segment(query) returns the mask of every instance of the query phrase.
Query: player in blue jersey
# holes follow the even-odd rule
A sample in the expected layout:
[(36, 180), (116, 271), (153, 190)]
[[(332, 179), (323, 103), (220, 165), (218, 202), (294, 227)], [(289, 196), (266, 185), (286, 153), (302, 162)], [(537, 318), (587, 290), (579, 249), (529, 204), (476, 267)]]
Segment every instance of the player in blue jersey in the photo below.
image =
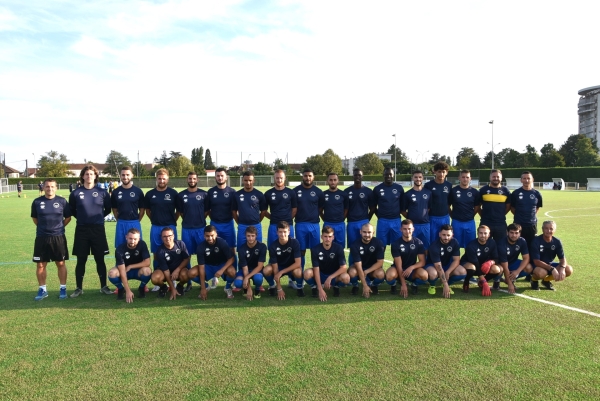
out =
[(54, 261), (57, 267), (60, 287), (59, 292), (59, 299), (67, 299), (66, 285), (67, 277), (67, 272), (65, 261), (69, 259), (65, 229), (71, 218), (71, 210), (65, 198), (56, 195), (57, 182), (53, 179), (47, 179), (44, 183), (44, 195), (34, 200), (31, 207), (31, 217), (36, 227), (36, 236), (32, 261), (36, 264), (36, 274), (39, 286), (38, 292), (34, 300), (39, 301), (49, 296), (46, 285), (47, 271), (47, 263)]
[(295, 192), (285, 185), (286, 177), (284, 170), (277, 170), (274, 174), (274, 187), (265, 192), (265, 197), (269, 210), (264, 214), (270, 221), (268, 232), (268, 245), (278, 239), (278, 231), (277, 227), (279, 222), (286, 221), (289, 227), (289, 237), (294, 238), (293, 218), (295, 217), (297, 210), (297, 200)]
[(347, 215), (348, 207), (348, 201), (347, 194), (343, 191), (338, 189), (339, 178), (337, 173), (329, 173), (328, 176), (327, 181), (329, 189), (323, 192), (323, 206), (321, 210), (321, 217), (324, 226), (326, 225), (332, 227), (334, 231), (334, 241), (339, 244), (344, 248), (345, 247), (346, 229), (345, 219)]
[[(363, 225), (369, 222), (371, 216), (375, 213), (376, 207), (373, 191), (362, 184), (363, 176), (363, 172), (358, 168), (353, 169), (353, 185), (345, 189), (344, 191), (348, 199), (347, 226), (347, 242), (349, 246), (361, 238), (361, 230)], [(352, 258), (350, 262), (352, 265)]]
[[(508, 286), (508, 292), (512, 294), (515, 292), (514, 282), (517, 278), (531, 274), (533, 269), (531, 264), (528, 245), (525, 239), (521, 237), (521, 225), (513, 223), (507, 227), (507, 237), (501, 239), (497, 242), (498, 256), (499, 263), (503, 270), (504, 274), (504, 279)], [(499, 289), (500, 281), (498, 277), (494, 282), (493, 290)]]
[(22, 181), (21, 180), (17, 183), (17, 187), (18, 197), (20, 198), (22, 193), (23, 187)]
[(452, 225), (454, 232), (454, 238), (456, 238), (462, 248), (466, 248), (468, 243), (477, 237), (476, 230), (475, 216), (480, 210), (480, 192), (470, 185), (471, 181), (471, 174), (469, 170), (461, 170), (459, 177), (459, 185), (452, 188), (450, 197), (451, 203), (451, 209), (450, 214), (452, 218)]
[(414, 295), (418, 293), (418, 284), (426, 283), (428, 279), (428, 272), (424, 269), (425, 263), (425, 255), (426, 251), (421, 240), (413, 235), (414, 231), (414, 226), (411, 219), (404, 219), (401, 224), (402, 237), (396, 241), (391, 246), (391, 252), (394, 263), (386, 272), (386, 281), (391, 287), (390, 293), (395, 294), (397, 293), (396, 285), (399, 278), (401, 283), (400, 295), (406, 298), (408, 295), (407, 280), (411, 282), (411, 288)]
[(502, 186), (502, 174), (500, 170), (495, 169), (490, 172), (490, 183), (480, 188), (481, 207), (479, 213), (481, 217), (480, 224), (488, 226), (491, 232), (490, 236), (496, 241), (506, 236), (507, 232), (506, 215), (510, 209), (510, 192), (507, 187)]
[(216, 185), (208, 190), (208, 197), (207, 208), (210, 218), (210, 225), (215, 227), (220, 238), (226, 240), (234, 257), (234, 267), (237, 267), (237, 256), (235, 255), (236, 239), (236, 235), (232, 209), (236, 190), (227, 185), (227, 175), (224, 168), (218, 168), (215, 172), (215, 179)]
[(340, 294), (339, 288), (350, 284), (350, 277), (347, 271), (347, 267), (345, 255), (343, 247), (339, 244), (334, 242), (334, 229), (328, 226), (324, 226), (321, 235), (322, 242), (316, 246), (311, 248), (311, 256), (312, 268), (308, 269), (304, 271), (304, 278), (311, 287), (313, 297), (318, 297), (322, 302), (327, 301), (326, 289), (333, 288), (333, 296), (337, 298)]
[(376, 232), (376, 237), (383, 241), (384, 245), (389, 245), (401, 237), (400, 224), (400, 215), (403, 208), (403, 200), (404, 190), (402, 186), (394, 182), (394, 170), (386, 167), (383, 173), (384, 182), (376, 186), (373, 191), (376, 208), (375, 213), (378, 217)]
[(229, 299), (234, 298), (232, 286), (236, 275), (236, 270), (234, 266), (234, 256), (231, 252), (228, 242), (224, 239), (218, 236), (218, 232), (215, 226), (211, 225), (207, 225), (204, 229), (204, 241), (199, 244), (197, 251), (197, 265), (190, 269), (189, 274), (190, 279), (200, 284), (200, 293), (199, 298), (203, 300), (207, 300), (207, 281), (215, 278), (224, 277), (226, 282), (224, 291)]
[(460, 262), (460, 247), (457, 240), (453, 236), (453, 230), (451, 225), (447, 224), (441, 227), (436, 240), (430, 246), (428, 250), (425, 268), (428, 274), (428, 279), (430, 286), (428, 290), (428, 294), (435, 295), (435, 283), (439, 277), (443, 284), (443, 296), (448, 299), (454, 292), (449, 286), (450, 284), (464, 280), (467, 274), (465, 269)]
[(362, 293), (365, 298), (369, 298), (371, 294), (378, 295), (378, 286), (384, 281), (385, 273), (383, 269), (384, 255), (384, 250), (385, 246), (382, 241), (373, 236), (374, 232), (374, 227), (369, 223), (365, 223), (361, 229), (361, 238), (357, 239), (354, 243), (350, 244), (350, 254), (354, 262), (348, 270), (352, 287), (351, 293), (354, 295), (358, 294), (358, 281), (362, 282)]
[(258, 190), (254, 188), (254, 182), (255, 178), (253, 172), (247, 171), (242, 175), (243, 188), (235, 193), (234, 199), (232, 204), (233, 212), (233, 217), (238, 225), (237, 241), (238, 247), (246, 241), (246, 228), (252, 226), (256, 228), (257, 241), (262, 242), (262, 222), (267, 210), (267, 203), (264, 194)]
[[(267, 246), (261, 242), (257, 240), (257, 229), (253, 226), (248, 226), (245, 230), (245, 241), (238, 247), (239, 263), (239, 268), (234, 283), (235, 288), (242, 289), (246, 292), (246, 297), (250, 302), (253, 298), (260, 298), (261, 296), (263, 277), (262, 271), (266, 260), (267, 250)], [(250, 279), (253, 283), (255, 288), (255, 292), (249, 284)]]
[(449, 168), (448, 164), (442, 161), (438, 161), (433, 167), (434, 173), (434, 178), (425, 184), (424, 187), (432, 192), (432, 198), (431, 207), (429, 212), (430, 222), (430, 241), (432, 242), (438, 238), (438, 234), (442, 225), (450, 224), (450, 192), (452, 188), (452, 184), (446, 180)]
[(432, 196), (432, 192), (423, 186), (423, 173), (417, 170), (413, 172), (412, 176), (413, 184), (412, 188), (404, 194), (402, 215), (412, 221), (414, 229), (413, 236), (420, 239), (423, 243), (424, 248), (427, 250), (431, 242), (430, 237), (430, 220), (429, 213), (431, 208)]
[(146, 243), (141, 239), (140, 232), (135, 228), (131, 228), (127, 233), (125, 243), (119, 245), (115, 251), (115, 255), (116, 265), (108, 273), (109, 281), (117, 287), (118, 291), (117, 300), (125, 299), (127, 303), (133, 302), (134, 295), (129, 284), (129, 280), (139, 280), (140, 284), (138, 291), (139, 298), (145, 298), (146, 294), (146, 286), (150, 279), (152, 273), (150, 267), (150, 253)]
[(269, 264), (263, 268), (263, 274), (269, 285), (269, 293), (272, 297), (276, 295), (278, 300), (285, 300), (285, 293), (282, 287), (280, 280), (283, 275), (287, 275), (290, 281), (296, 281), (298, 297), (304, 297), (305, 295), (302, 287), (303, 275), (301, 264), (301, 257), (300, 246), (297, 240), (289, 236), (290, 230), (289, 224), (285, 221), (282, 221), (277, 224), (277, 231), (278, 239), (274, 241), (268, 246), (269, 254)]
[(111, 204), (110, 197), (107, 191), (96, 186), (98, 182), (98, 171), (93, 165), (87, 165), (80, 171), (80, 181), (84, 184), (69, 195), (69, 204), (72, 216), (77, 219), (73, 248), (73, 255), (77, 256), (76, 273), (76, 283), (77, 287), (71, 295), (72, 299), (83, 294), (83, 279), (85, 274), (87, 258), (91, 251), (96, 263), (96, 267), (102, 293), (108, 295), (113, 293), (107, 285), (107, 271), (104, 256), (109, 253), (109, 249), (105, 232), (104, 219), (111, 211)]
[(461, 264), (466, 270), (466, 276), (463, 283), (463, 292), (468, 293), (470, 279), (475, 276), (479, 276), (478, 285), (481, 289), (482, 296), (491, 296), (491, 290), (488, 284), (488, 280), (493, 280), (501, 274), (502, 269), (499, 264), (499, 260), (496, 242), (490, 236), (490, 228), (484, 225), (480, 225), (477, 230), (478, 238), (470, 242), (467, 246), (461, 260)]
[(140, 240), (143, 239), (140, 223), (145, 213), (144, 200), (144, 192), (140, 189), (132, 184), (133, 172), (131, 166), (123, 166), (120, 171), (121, 185), (111, 193), (111, 205), (113, 214), (117, 221), (115, 235), (115, 248), (124, 243), (126, 235), (131, 228), (137, 229), (140, 234)]
[[(159, 288), (158, 297), (165, 297), (169, 287), (171, 294), (169, 300), (175, 300), (177, 296), (184, 296), (184, 285), (190, 278), (187, 267), (190, 260), (190, 256), (184, 242), (179, 240), (175, 240), (175, 234), (172, 228), (167, 226), (161, 230), (161, 237), (163, 244), (156, 250), (155, 255), (156, 266), (151, 276), (151, 280), (154, 285)], [(179, 281), (176, 287), (175, 281)]]
[(540, 192), (533, 188), (534, 179), (530, 171), (524, 171), (521, 175), (521, 179), (522, 187), (512, 192), (510, 199), (511, 211), (514, 216), (514, 223), (520, 224), (522, 228), (521, 235), (526, 241), (530, 247), (533, 239), (537, 234), (537, 213), (542, 205), (542, 196)]
[[(542, 227), (543, 235), (536, 236), (532, 242), (530, 252), (530, 256), (534, 269), (532, 274), (531, 287), (534, 291), (539, 289), (538, 280), (542, 280), (544, 287), (549, 290), (554, 290), (554, 287), (550, 281), (561, 281), (573, 274), (573, 267), (567, 264), (561, 240), (555, 237), (556, 225), (555, 221), (544, 221)], [(554, 262), (555, 258), (559, 258), (559, 262)]]
[(314, 184), (314, 172), (310, 169), (304, 169), (302, 177), (302, 184), (293, 189), (297, 198), (297, 212), (295, 216), (295, 234), (301, 248), (301, 262), (303, 270), (305, 265), (305, 258), (306, 250), (318, 245), (320, 241), (320, 216), (324, 201), (323, 191)]

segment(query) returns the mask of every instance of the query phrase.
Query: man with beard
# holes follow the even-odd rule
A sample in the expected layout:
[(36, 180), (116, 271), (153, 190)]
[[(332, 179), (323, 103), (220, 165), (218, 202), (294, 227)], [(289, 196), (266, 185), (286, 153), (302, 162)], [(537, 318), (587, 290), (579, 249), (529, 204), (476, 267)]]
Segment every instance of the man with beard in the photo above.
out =
[[(354, 182), (352, 186), (344, 190), (348, 200), (347, 225), (347, 242), (349, 247), (361, 238), (361, 231), (364, 224), (369, 223), (370, 218), (375, 212), (376, 205), (372, 190), (362, 184), (363, 172), (358, 168), (353, 169), (353, 178)], [(353, 265), (353, 257), (350, 253), (349, 264)]]
[(256, 234), (258, 242), (262, 242), (262, 221), (267, 210), (267, 205), (264, 194), (258, 190), (254, 188), (254, 182), (255, 178), (253, 172), (247, 171), (242, 175), (243, 188), (236, 192), (234, 198), (232, 205), (233, 209), (233, 217), (238, 225), (237, 240), (238, 247), (246, 242), (246, 229), (251, 226), (256, 227)]
[[(160, 288), (158, 295), (161, 298), (166, 296), (168, 283), (171, 294), (169, 300), (175, 300), (178, 295), (180, 296), (184, 295), (183, 286), (190, 277), (187, 267), (190, 261), (190, 257), (184, 242), (179, 240), (175, 240), (174, 232), (171, 227), (167, 226), (161, 230), (161, 237), (163, 244), (156, 250), (155, 257), (156, 267), (150, 278), (155, 286)], [(176, 280), (180, 282), (175, 286)]]
[(463, 292), (469, 292), (469, 282), (472, 277), (479, 276), (478, 285), (481, 289), (482, 296), (491, 296), (491, 291), (487, 281), (495, 279), (501, 274), (501, 267), (498, 265), (499, 261), (496, 242), (490, 236), (490, 228), (484, 225), (480, 225), (477, 232), (478, 238), (470, 242), (467, 246), (460, 262), (466, 271), (466, 276), (463, 283)]
[(129, 280), (139, 280), (140, 284), (138, 291), (139, 298), (145, 298), (146, 294), (146, 286), (151, 277), (150, 262), (150, 254), (146, 243), (140, 239), (140, 233), (136, 228), (131, 228), (126, 235), (126, 242), (118, 246), (115, 252), (116, 265), (108, 273), (109, 281), (117, 287), (118, 291), (117, 300), (125, 299), (127, 303), (133, 302), (134, 295), (129, 286)]
[(321, 213), (321, 217), (324, 226), (330, 226), (334, 231), (334, 241), (342, 246), (342, 248), (345, 248), (345, 243), (346, 229), (344, 220), (345, 220), (348, 210), (348, 201), (346, 193), (338, 189), (339, 179), (338, 174), (329, 172), (327, 180), (329, 189), (323, 192), (324, 201)]
[(521, 179), (522, 187), (512, 192), (510, 200), (511, 206), (511, 211), (514, 216), (514, 223), (521, 225), (521, 235), (527, 242), (529, 247), (537, 234), (537, 214), (542, 204), (542, 197), (539, 191), (533, 188), (533, 177), (530, 171), (524, 171), (521, 175)]
[(437, 239), (429, 246), (425, 268), (427, 272), (430, 286), (428, 292), (431, 296), (435, 294), (435, 283), (439, 277), (443, 284), (443, 296), (448, 299), (453, 292), (449, 285), (462, 280), (466, 277), (466, 272), (464, 268), (460, 263), (460, 247), (457, 240), (453, 236), (453, 230), (451, 225), (447, 224), (441, 227)]
[(382, 241), (373, 236), (374, 232), (374, 227), (369, 223), (365, 223), (361, 229), (361, 238), (350, 244), (350, 254), (354, 262), (348, 270), (352, 287), (351, 293), (354, 295), (358, 294), (358, 282), (362, 282), (362, 293), (365, 298), (369, 298), (371, 294), (378, 295), (378, 287), (384, 280), (385, 274), (383, 268), (385, 246)]
[(429, 212), (430, 220), (430, 241), (432, 242), (438, 238), (438, 234), (442, 225), (446, 225), (450, 224), (450, 218), (449, 214), (450, 210), (450, 193), (452, 185), (446, 178), (449, 168), (448, 164), (442, 161), (438, 161), (433, 167), (434, 173), (434, 178), (425, 184), (425, 188), (431, 191), (432, 193), (431, 207)]
[(141, 227), (140, 223), (145, 213), (144, 202), (144, 192), (140, 189), (132, 184), (133, 172), (131, 166), (122, 166), (120, 173), (121, 185), (116, 190), (112, 191), (111, 198), (111, 205), (113, 214), (117, 221), (115, 235), (115, 248), (126, 242), (125, 238), (130, 229), (135, 228), (139, 233), (141, 241), (143, 239)]
[[(376, 207), (375, 213), (378, 217), (376, 232), (376, 237), (380, 239), (385, 245), (389, 245), (401, 237), (400, 226), (400, 215), (403, 208), (403, 200), (404, 190), (402, 186), (394, 182), (394, 170), (386, 167), (383, 173), (384, 182), (376, 186), (373, 191)], [(372, 216), (371, 212), (368, 219)]]
[[(508, 286), (508, 291), (511, 295), (515, 292), (514, 283), (516, 279), (523, 276), (530, 275), (533, 269), (530, 260), (528, 245), (525, 239), (521, 237), (521, 226), (513, 223), (509, 225), (507, 229), (508, 235), (498, 241), (497, 245), (498, 253), (499, 263), (503, 270), (505, 281)], [(500, 279), (496, 278), (494, 282), (493, 289), (498, 290), (500, 287)]]
[(275, 171), (274, 178), (274, 187), (265, 192), (265, 197), (269, 210), (264, 214), (270, 221), (268, 232), (267, 246), (278, 239), (278, 231), (277, 227), (280, 221), (284, 221), (288, 223), (289, 231), (289, 237), (294, 238), (293, 218), (295, 217), (297, 210), (297, 200), (295, 192), (285, 185), (286, 177), (285, 173), (282, 169)]
[(456, 238), (462, 248), (466, 248), (467, 244), (471, 241), (476, 238), (476, 227), (474, 218), (480, 209), (480, 193), (470, 185), (471, 179), (471, 175), (469, 170), (461, 170), (459, 178), (459, 185), (452, 188), (451, 193), (451, 209), (452, 225), (454, 232), (454, 238)]
[(412, 173), (413, 185), (411, 189), (407, 191), (404, 195), (402, 215), (413, 222), (414, 229), (413, 236), (419, 238), (422, 242), (425, 250), (430, 246), (430, 223), (429, 212), (431, 207), (432, 191), (423, 187), (423, 174), (420, 170)]
[(218, 168), (215, 172), (215, 179), (216, 185), (208, 190), (207, 212), (210, 217), (210, 225), (214, 226), (218, 233), (220, 238), (224, 239), (227, 243), (234, 258), (234, 268), (237, 268), (237, 258), (235, 254), (236, 242), (236, 235), (232, 211), (232, 207), (236, 191), (227, 184), (227, 176), (225, 168)]
[(510, 209), (510, 192), (507, 187), (501, 185), (502, 177), (501, 171), (497, 169), (493, 169), (490, 174), (490, 183), (480, 188), (481, 207), (479, 213), (481, 217), (480, 224), (488, 226), (490, 230), (490, 236), (496, 241), (507, 236), (507, 232), (506, 215)]
[(314, 178), (314, 172), (310, 169), (304, 169), (302, 177), (302, 184), (293, 189), (297, 198), (297, 212), (295, 218), (295, 233), (301, 249), (301, 264), (303, 270), (305, 265), (305, 258), (306, 250), (316, 246), (320, 243), (320, 214), (323, 207), (324, 200), (323, 191), (313, 184)]
[(411, 288), (414, 296), (418, 293), (418, 289), (417, 284), (422, 284), (427, 282), (428, 274), (424, 268), (425, 264), (425, 249), (421, 240), (413, 235), (414, 229), (413, 222), (409, 219), (404, 219), (401, 225), (402, 237), (396, 241), (391, 246), (391, 251), (394, 263), (387, 271), (386, 276), (386, 281), (391, 287), (391, 293), (396, 294), (397, 279), (399, 278), (401, 283), (400, 295), (406, 298), (408, 294), (406, 282), (407, 280), (412, 282)]

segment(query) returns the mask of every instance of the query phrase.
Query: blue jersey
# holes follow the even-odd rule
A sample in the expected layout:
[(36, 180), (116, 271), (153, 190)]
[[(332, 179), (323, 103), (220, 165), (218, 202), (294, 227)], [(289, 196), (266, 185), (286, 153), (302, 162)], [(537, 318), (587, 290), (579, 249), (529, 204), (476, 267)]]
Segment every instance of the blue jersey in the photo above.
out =
[(424, 187), (432, 192), (432, 201), (430, 211), (430, 216), (445, 216), (449, 214), (450, 198), (450, 192), (452, 188), (452, 184), (448, 181), (445, 180), (442, 184), (438, 183), (434, 180), (430, 180), (429, 182), (425, 183)]
[(362, 269), (364, 270), (369, 268), (375, 264), (379, 260), (384, 259), (384, 250), (385, 246), (381, 240), (375, 237), (373, 237), (369, 243), (364, 243), (361, 237), (350, 246), (350, 253), (352, 260), (356, 262), (359, 261), (362, 263)]
[(414, 237), (410, 240), (406, 242), (402, 237), (391, 244), (391, 253), (393, 258), (400, 257), (402, 261), (402, 268), (407, 268), (417, 263), (418, 255), (425, 255), (425, 249), (422, 241), (418, 238)]
[(276, 224), (282, 221), (287, 221), (290, 225), (293, 224), (292, 213), (292, 209), (297, 207), (297, 200), (295, 192), (289, 188), (285, 187), (281, 190), (274, 188), (269, 189), (265, 193), (265, 197), (270, 213), (270, 224)]
[(332, 242), (330, 249), (325, 249), (322, 243), (312, 248), (311, 249), (311, 259), (313, 267), (319, 267), (320, 274), (330, 275), (336, 272), (341, 267), (346, 265), (346, 260), (343, 247), (339, 243)]
[(221, 189), (216, 186), (208, 190), (208, 199), (207, 208), (210, 212), (211, 221), (218, 223), (227, 223), (231, 222), (233, 218), (232, 213), (232, 206), (235, 194), (235, 190), (227, 185), (224, 189)]
[(267, 203), (264, 194), (257, 189), (253, 189), (249, 192), (244, 189), (241, 189), (235, 193), (234, 199), (232, 205), (233, 210), (238, 211), (238, 224), (247, 225), (252, 225), (259, 224), (261, 221), (260, 217), (262, 212), (267, 210)]
[(451, 191), (452, 218), (454, 220), (462, 222), (468, 222), (474, 220), (475, 215), (474, 208), (480, 205), (480, 192), (473, 187), (463, 188), (459, 186), (454, 186)]
[(408, 219), (412, 220), (414, 224), (424, 224), (429, 223), (429, 212), (431, 205), (432, 194), (430, 190), (423, 188), (419, 191), (412, 188), (404, 194), (403, 206), (403, 210), (407, 212)]
[(195, 229), (202, 228), (206, 226), (205, 214), (207, 201), (207, 192), (201, 189), (197, 189), (193, 192), (188, 189), (179, 192), (176, 201), (176, 208), (182, 217), (182, 228), (191, 229)]
[(480, 244), (478, 240), (475, 239), (468, 243), (464, 254), (461, 259), (461, 264), (468, 262), (478, 267), (483, 263), (490, 260), (498, 261), (499, 260), (496, 242), (490, 237), (485, 244)]
[(510, 192), (507, 187), (503, 186), (496, 188), (486, 185), (480, 189), (481, 201), (481, 224), (491, 226), (506, 224), (506, 205), (510, 205)]
[(181, 265), (184, 260), (190, 257), (184, 242), (179, 240), (175, 240), (173, 248), (167, 249), (164, 244), (160, 246), (155, 254), (156, 255), (155, 260), (158, 265), (158, 269), (164, 271), (168, 270), (172, 272)]
[(36, 236), (39, 237), (65, 235), (65, 230), (63, 220), (67, 218), (71, 217), (71, 210), (65, 198), (59, 196), (49, 199), (45, 196), (41, 196), (32, 202), (31, 211), (31, 217), (37, 219)]
[(497, 245), (498, 255), (498, 259), (500, 263), (506, 262), (510, 265), (516, 261), (519, 257), (519, 255), (528, 255), (529, 253), (527, 243), (525, 239), (521, 237), (513, 244), (509, 241), (508, 237), (504, 237), (498, 241)]
[(460, 255), (460, 246), (457, 240), (453, 237), (447, 244), (443, 244), (439, 238), (431, 244), (428, 250), (427, 258), (426, 263), (428, 265), (437, 263), (441, 263), (442, 266), (447, 266), (452, 262), (453, 258)]
[(377, 206), (377, 210), (376, 214), (379, 219), (383, 218), (388, 219), (396, 219), (400, 217), (400, 213), (403, 208), (403, 200), (404, 190), (402, 186), (396, 183), (393, 183), (389, 186), (382, 183), (375, 187), (373, 191), (375, 202)]
[(208, 244), (208, 242), (204, 241), (199, 244), (197, 250), (197, 265), (203, 265), (220, 266), (234, 256), (226, 240), (220, 237), (217, 237), (213, 245)]
[(172, 226), (176, 225), (176, 202), (178, 194), (175, 189), (168, 187), (163, 191), (160, 191), (155, 188), (148, 191), (145, 196), (144, 203), (145, 208), (150, 211), (150, 218), (152, 225), (159, 226)]
[(293, 189), (297, 198), (297, 212), (295, 218), (295, 223), (308, 223), (319, 224), (320, 220), (319, 210), (323, 207), (324, 199), (323, 191), (314, 185), (309, 188), (306, 188), (300, 185)]
[(520, 188), (512, 192), (510, 199), (511, 207), (514, 207), (514, 223), (519, 224), (522, 226), (528, 226), (537, 225), (537, 215), (536, 213), (538, 208), (542, 207), (542, 197), (539, 191), (534, 189), (530, 190), (527, 190)]
[(294, 264), (296, 258), (301, 258), (301, 251), (299, 241), (293, 238), (289, 238), (287, 243), (282, 245), (278, 239), (272, 242), (269, 246), (269, 264), (277, 263), (279, 270), (286, 268)]
[(77, 225), (104, 225), (104, 217), (111, 213), (111, 206), (110, 195), (106, 190), (95, 187), (87, 189), (83, 186), (70, 193), (69, 200), (69, 204), (71, 211), (71, 215), (77, 219)]
[(557, 257), (561, 259), (565, 258), (564, 252), (561, 240), (555, 237), (554, 236), (550, 242), (546, 242), (543, 237), (543, 235), (539, 235), (534, 238), (531, 245), (530, 256), (532, 260), (539, 260), (545, 263), (549, 264)]
[(248, 267), (248, 270), (251, 271), (257, 267), (259, 262), (263, 263), (266, 261), (267, 247), (264, 243), (257, 242), (254, 247), (250, 248), (247, 243), (247, 242), (238, 247), (238, 265), (240, 270), (244, 267)]
[(368, 220), (369, 216), (369, 209), (375, 207), (376, 204), (372, 189), (365, 186), (358, 188), (352, 186), (345, 189), (344, 192), (347, 196), (348, 202), (348, 206), (347, 221), (350, 222)]
[(115, 253), (116, 266), (123, 265), (127, 266), (140, 263), (145, 260), (150, 258), (150, 254), (146, 243), (142, 240), (140, 240), (134, 249), (130, 249), (126, 243), (123, 243), (116, 248)]
[(144, 194), (142, 190), (136, 186), (126, 189), (120, 186), (111, 193), (111, 206), (113, 209), (117, 209), (119, 220), (139, 220), (139, 210), (145, 208), (144, 203)]
[(338, 190), (335, 191), (327, 190), (323, 192), (324, 201), (323, 204), (323, 220), (330, 223), (343, 223), (345, 219), (345, 212), (348, 208), (348, 200), (347, 195), (344, 191)]

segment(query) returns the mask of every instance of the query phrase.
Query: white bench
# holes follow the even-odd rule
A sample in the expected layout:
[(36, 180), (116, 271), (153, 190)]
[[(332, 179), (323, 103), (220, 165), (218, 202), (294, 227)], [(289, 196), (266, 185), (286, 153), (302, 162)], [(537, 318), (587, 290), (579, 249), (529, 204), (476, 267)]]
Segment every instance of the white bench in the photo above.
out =
[(588, 178), (587, 189), (589, 191), (600, 191), (600, 178)]

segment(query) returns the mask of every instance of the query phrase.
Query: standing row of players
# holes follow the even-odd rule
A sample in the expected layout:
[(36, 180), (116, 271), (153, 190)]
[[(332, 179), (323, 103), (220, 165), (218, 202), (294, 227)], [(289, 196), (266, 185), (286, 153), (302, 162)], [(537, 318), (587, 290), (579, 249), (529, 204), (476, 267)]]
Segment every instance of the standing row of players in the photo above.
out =
[[(196, 250), (203, 239), (203, 229), (209, 216), (220, 237), (225, 240), (233, 256), (237, 247), (245, 242), (245, 228), (252, 226), (256, 228), (258, 242), (262, 241), (262, 221), (265, 216), (271, 220), (268, 232), (268, 244), (277, 239), (277, 223), (284, 221), (288, 223), (290, 237), (298, 239), (303, 272), (305, 251), (320, 243), (319, 219), (334, 230), (334, 240), (344, 248), (346, 235), (350, 245), (361, 237), (361, 228), (375, 213), (378, 217), (377, 236), (388, 246), (401, 237), (400, 214), (413, 220), (416, 233), (427, 249), (442, 225), (449, 224), (452, 215), (452, 225), (462, 247), (475, 237), (475, 214), (479, 212), (483, 224), (487, 223), (495, 240), (506, 236), (506, 214), (511, 209), (515, 215), (515, 222), (522, 224), (524, 237), (532, 239), (537, 229), (536, 213), (541, 205), (541, 194), (532, 188), (533, 178), (527, 171), (522, 176), (523, 187), (512, 194), (501, 184), (501, 173), (497, 170), (492, 171), (489, 185), (478, 191), (470, 187), (470, 172), (461, 171), (459, 186), (453, 188), (446, 178), (448, 165), (440, 161), (434, 166), (435, 179), (423, 185), (422, 172), (413, 173), (413, 187), (405, 195), (403, 187), (395, 183), (393, 169), (384, 170), (384, 182), (372, 190), (362, 185), (362, 171), (353, 171), (354, 184), (343, 191), (339, 190), (337, 173), (328, 175), (329, 190), (323, 192), (313, 184), (314, 176), (311, 170), (303, 171), (302, 184), (293, 190), (285, 186), (285, 172), (277, 171), (274, 176), (275, 186), (264, 194), (254, 188), (254, 178), (251, 172), (243, 173), (243, 188), (237, 192), (227, 185), (225, 170), (219, 168), (215, 175), (216, 186), (207, 192), (197, 187), (197, 174), (188, 174), (188, 188), (180, 193), (168, 187), (168, 172), (164, 169), (157, 170), (156, 187), (145, 194), (132, 183), (132, 169), (126, 166), (121, 171), (122, 185), (109, 196), (107, 192), (97, 188), (98, 172), (92, 165), (83, 168), (80, 175), (82, 186), (71, 193), (68, 206), (63, 202), (55, 201), (51, 210), (43, 205), (55, 197), (56, 184), (49, 179), (45, 185), (45, 195), (35, 200), (32, 206), (32, 217), (38, 226), (34, 253), (40, 287), (37, 299), (47, 296), (45, 285), (46, 263), (54, 260), (58, 266), (61, 285), (60, 298), (66, 298), (66, 270), (60, 267), (68, 257), (64, 228), (73, 214), (77, 219), (73, 254), (77, 255), (76, 278), (77, 287), (70, 297), (81, 296), (86, 259), (91, 252), (95, 259), (102, 293), (113, 293), (106, 284), (107, 277), (104, 256), (109, 252), (104, 229), (104, 217), (112, 211), (117, 219), (115, 247), (123, 246), (128, 230), (134, 228), (141, 232), (140, 221), (146, 213), (151, 221), (150, 243), (156, 269), (158, 248), (163, 245), (162, 230), (168, 226), (177, 239), (177, 219), (182, 216), (182, 239), (189, 250)], [(303, 276), (302, 272), (292, 284), (299, 292), (303, 286)], [(45, 216), (53, 213), (54, 220), (46, 225)], [(236, 238), (233, 220), (239, 224)], [(234, 255), (233, 267), (237, 270), (237, 259)], [(44, 216), (43, 223), (39, 224), (40, 216)]]

